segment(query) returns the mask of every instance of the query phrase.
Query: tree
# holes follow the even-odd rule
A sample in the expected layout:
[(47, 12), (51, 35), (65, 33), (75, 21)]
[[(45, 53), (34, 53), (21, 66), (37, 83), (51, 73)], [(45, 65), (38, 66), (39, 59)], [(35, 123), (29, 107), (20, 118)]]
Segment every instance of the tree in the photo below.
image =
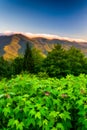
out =
[(82, 51), (74, 47), (71, 47), (67, 52), (67, 61), (69, 65), (69, 67), (70, 73), (77, 76), (78, 75), (81, 73), (85, 72), (83, 71), (84, 67), (83, 67), (86, 63), (84, 54), (81, 52)]
[(12, 61), (12, 63), (13, 75), (20, 74), (23, 70), (23, 57), (18, 57), (16, 58)]
[(59, 78), (67, 75), (68, 74), (72, 74), (77, 76), (81, 73), (85, 73), (83, 72), (87, 73), (87, 60), (85, 60), (85, 56), (82, 54), (80, 50), (75, 48), (76, 47), (72, 47), (68, 50), (64, 50), (61, 45), (57, 44), (59, 45), (56, 45), (54, 49), (49, 53), (48, 54), (43, 63), (43, 67), (47, 74), (51, 77), (55, 77)]
[(37, 48), (32, 48), (32, 55), (34, 62), (34, 73), (37, 73), (41, 71), (42, 63), (44, 59), (44, 58), (41, 53), (41, 51), (36, 49)]
[(66, 51), (64, 50), (60, 44), (57, 44), (51, 52), (49, 52), (43, 63), (44, 70), (45, 70), (47, 74), (51, 77), (57, 77), (58, 78), (66, 75), (67, 72), (68, 74), (68, 69), (67, 71), (68, 65), (66, 60), (67, 56), (66, 58), (67, 54), (66, 56)]
[(7, 61), (2, 58), (4, 57), (0, 57), (0, 79), (4, 77), (9, 78), (11, 77), (12, 73), (12, 69), (10, 61)]
[(29, 44), (29, 43), (26, 44), (26, 48), (24, 56), (23, 65), (23, 70), (25, 71), (29, 71), (27, 72), (33, 73), (34, 71), (34, 60), (32, 56), (32, 52)]

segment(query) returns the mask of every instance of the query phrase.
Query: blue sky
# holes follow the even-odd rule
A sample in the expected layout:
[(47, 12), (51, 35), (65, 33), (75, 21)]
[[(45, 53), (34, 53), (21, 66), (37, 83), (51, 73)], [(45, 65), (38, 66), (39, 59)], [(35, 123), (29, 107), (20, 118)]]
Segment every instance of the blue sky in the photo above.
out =
[(0, 0), (0, 32), (8, 31), (23, 32), (39, 33), (50, 34), (58, 35), (67, 37), (84, 39), (87, 40), (87, 0)]

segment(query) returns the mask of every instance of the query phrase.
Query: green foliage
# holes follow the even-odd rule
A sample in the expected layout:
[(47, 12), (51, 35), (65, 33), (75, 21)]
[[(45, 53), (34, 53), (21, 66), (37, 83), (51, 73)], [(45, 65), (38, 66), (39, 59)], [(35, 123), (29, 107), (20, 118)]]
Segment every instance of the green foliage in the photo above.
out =
[(47, 79), (49, 77), (46, 72), (39, 72), (37, 75), (37, 77), (44, 79)]
[(50, 77), (59, 77), (57, 78), (64, 76), (66, 76), (66, 72), (68, 74), (69, 73), (67, 60), (67, 56), (66, 52), (62, 47), (61, 45), (57, 44), (53, 50), (49, 53), (48, 52), (47, 58), (45, 58), (43, 65), (44, 70), (45, 70)]
[(65, 78), (58, 79), (54, 78), (41, 79), (35, 76), (35, 75), (22, 74), (14, 78), (10, 79), (8, 82), (5, 80), (0, 81), (0, 129), (3, 130), (72, 130), (70, 129), (79, 130), (86, 130), (87, 128), (87, 75), (81, 75), (77, 77), (75, 77), (71, 75), (69, 75)]
[(34, 69), (34, 59), (33, 58), (31, 49), (29, 43), (27, 43), (26, 46), (26, 48), (23, 61), (23, 67), (24, 71), (29, 71), (27, 72), (33, 73)]
[(84, 55), (82, 54), (80, 50), (73, 47), (71, 47), (67, 52), (67, 62), (69, 66), (70, 74), (76, 75), (76, 76), (80, 74), (81, 73), (83, 73), (84, 67), (85, 63), (86, 64)]
[(0, 57), (0, 79), (4, 78), (2, 77), (10, 78), (12, 74), (12, 72), (11, 63), (7, 61), (4, 60), (3, 57)]
[(30, 45), (27, 43), (26, 49), (25, 52), (24, 57), (22, 56), (20, 56), (16, 58), (13, 60), (7, 61), (2, 58), (4, 57), (0, 57), (0, 79), (4, 78), (2, 77), (11, 78), (13, 76), (14, 76), (23, 72), (24, 71), (28, 73), (35, 73), (35, 74), (41, 71), (43, 59), (44, 59), (42, 55), (40, 54), (42, 53), (34, 48), (31, 49)]
[(4, 77), (8, 78), (12, 78), (11, 77), (21, 73), (25, 71), (28, 73), (31, 73), (36, 74), (40, 77), (58, 77), (56, 78), (66, 77), (68, 73), (69, 74), (72, 74), (76, 76), (77, 76), (82, 73), (83, 73), (87, 74), (87, 58), (82, 54), (80, 50), (73, 47), (72, 47), (68, 50), (63, 49), (61, 45), (57, 44), (54, 49), (50, 52), (48, 54), (45, 58), (42, 56), (40, 51), (34, 48), (31, 48), (30, 44), (28, 42), (26, 48), (25, 52), (24, 57), (18, 57), (12, 61), (5, 61), (1, 56), (0, 61), (0, 79)]
[(68, 74), (72, 74), (76, 76), (77, 76), (81, 73), (87, 73), (87, 60), (83, 54), (82, 54), (80, 50), (73, 47), (72, 47), (68, 50), (64, 50), (61, 45), (57, 44), (53, 50), (49, 53), (48, 54), (43, 63), (43, 67), (47, 74), (51, 77), (58, 77), (56, 78), (64, 77)]
[(12, 61), (12, 62), (11, 66), (13, 70), (13, 75), (20, 74), (23, 70), (23, 57), (18, 57), (16, 58)]
[(44, 58), (41, 53), (42, 52), (36, 49), (37, 48), (32, 48), (31, 51), (32, 51), (32, 55), (34, 62), (34, 73), (37, 73), (41, 71), (42, 67), (42, 63), (44, 59)]

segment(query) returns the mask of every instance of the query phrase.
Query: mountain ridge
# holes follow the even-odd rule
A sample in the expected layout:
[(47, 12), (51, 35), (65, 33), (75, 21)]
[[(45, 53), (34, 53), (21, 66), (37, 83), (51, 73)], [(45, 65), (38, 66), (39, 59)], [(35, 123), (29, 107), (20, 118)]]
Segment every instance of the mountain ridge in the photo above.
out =
[(45, 38), (51, 40), (49, 39), (53, 40), (52, 39), (67, 40), (73, 42), (73, 41), (78, 42), (87, 42), (87, 41), (82, 39), (78, 39), (66, 37), (62, 37), (57, 35), (49, 34), (40, 34), (36, 33), (38, 34), (30, 33), (17, 32), (13, 32), (8, 31), (1, 33), (0, 32), (0, 36), (9, 36), (17, 34), (20, 34), (26, 36), (30, 38), (39, 38), (37, 37), (41, 38)]
[(81, 49), (81, 50), (87, 57), (87, 43), (86, 41), (84, 42), (80, 40), (78, 41), (80, 42), (74, 41), (76, 40), (71, 41), (67, 39), (60, 39), (53, 37), (55, 38), (49, 38), (45, 37), (45, 34), (43, 38), (40, 34), (40, 37), (39, 35), (34, 37), (35, 36), (30, 37), (26, 35), (24, 35), (21, 33), (9, 33), (7, 34), (1, 34), (0, 37), (0, 56), (3, 56), (5, 60), (6, 59), (13, 59), (17, 57), (19, 55), (23, 55), (25, 51), (27, 41), (28, 42), (29, 42), (32, 48), (33, 47), (34, 47), (41, 51), (43, 55), (46, 54), (53, 49), (54, 45), (59, 43), (60, 44), (66, 49), (68, 49), (72, 46), (77, 47), (75, 48)]

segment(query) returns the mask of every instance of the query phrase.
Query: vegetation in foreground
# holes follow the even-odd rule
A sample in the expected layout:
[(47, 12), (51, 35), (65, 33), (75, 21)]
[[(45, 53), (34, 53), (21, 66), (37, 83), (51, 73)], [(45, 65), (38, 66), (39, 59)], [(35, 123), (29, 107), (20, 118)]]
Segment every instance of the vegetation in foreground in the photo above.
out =
[(65, 78), (58, 79), (54, 78), (49, 78), (45, 79), (38, 77), (34, 76), (36, 75), (21, 74), (16, 77), (11, 79), (7, 82), (7, 80), (3, 79), (0, 83), (0, 130), (73, 130), (71, 129), (78, 130), (86, 130), (87, 128), (87, 75), (81, 75), (77, 77), (70, 75), (69, 75)]
[[(72, 47), (68, 50), (64, 50), (60, 45), (56, 45), (54, 49), (50, 52), (48, 53), (47, 57), (42, 57), (39, 51), (30, 48), (28, 44), (27, 45), (24, 56), (20, 57), (18, 57), (12, 61), (5, 61), (1, 56), (0, 61), (0, 116), (0, 130), (74, 130), (86, 130), (87, 128), (87, 74), (87, 63), (87, 59), (81, 52), (81, 51), (73, 47)], [(28, 74), (23, 74), (26, 72)], [(55, 78), (50, 78), (50, 77), (54, 77)]]

